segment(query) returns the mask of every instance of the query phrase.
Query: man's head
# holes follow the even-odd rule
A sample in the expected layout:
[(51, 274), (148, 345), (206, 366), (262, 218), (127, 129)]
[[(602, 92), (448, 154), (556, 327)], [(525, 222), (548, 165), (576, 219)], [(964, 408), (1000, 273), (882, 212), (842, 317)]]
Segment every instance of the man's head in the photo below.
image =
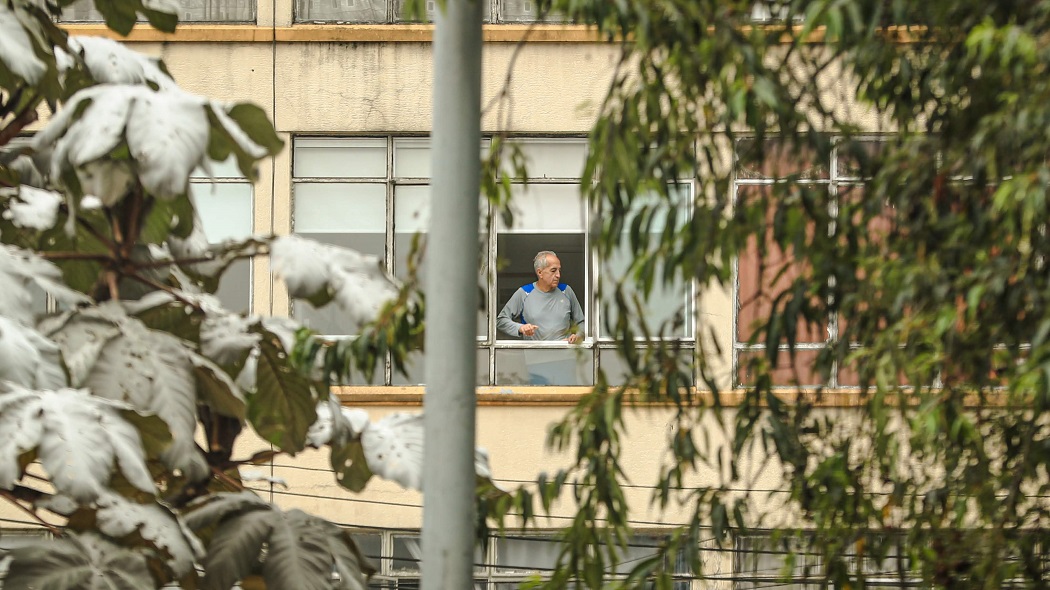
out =
[(534, 266), (537, 276), (537, 285), (543, 292), (548, 292), (556, 288), (560, 282), (561, 270), (561, 262), (555, 253), (551, 251), (541, 251), (534, 257)]

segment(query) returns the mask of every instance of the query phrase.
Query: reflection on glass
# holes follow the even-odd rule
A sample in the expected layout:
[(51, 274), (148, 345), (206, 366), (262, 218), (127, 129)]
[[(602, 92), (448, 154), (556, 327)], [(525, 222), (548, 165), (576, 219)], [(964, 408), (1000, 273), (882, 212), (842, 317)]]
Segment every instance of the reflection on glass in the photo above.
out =
[(387, 178), (387, 139), (379, 138), (341, 139), (337, 138), (297, 138), (294, 143), (293, 164), (293, 174), (297, 178)]
[[(252, 185), (245, 183), (193, 183), (193, 194), (203, 230), (210, 243), (244, 239), (252, 235)], [(226, 309), (235, 312), (247, 312), (251, 310), (251, 262), (246, 258), (233, 263), (222, 276), (216, 295)]]
[(496, 349), (495, 354), (496, 385), (572, 386), (593, 385), (593, 357), (590, 350), (577, 347), (565, 348), (530, 348)]
[[(406, 374), (402, 374), (395, 369), (392, 371), (391, 384), (399, 386), (425, 385), (425, 354), (421, 351), (413, 351), (407, 356), (405, 366)], [(489, 385), (488, 351), (483, 349), (477, 351), (476, 366), (476, 385)]]
[(568, 22), (563, 14), (552, 12), (545, 14), (540, 13), (537, 0), (503, 0), (502, 5), (502, 17), (504, 22), (544, 22), (559, 23)]
[[(603, 348), (599, 352), (599, 361), (601, 369), (604, 373), (607, 383), (611, 386), (618, 386), (625, 385), (631, 375), (630, 367), (617, 349)], [(680, 378), (683, 379), (682, 386), (695, 386), (695, 368), (692, 361), (693, 349), (687, 349), (678, 352)], [(638, 349), (639, 356), (644, 355), (644, 350)]]
[[(650, 333), (657, 333), (665, 323), (671, 328), (664, 335), (681, 338), (691, 338), (693, 334), (693, 304), (689, 282), (677, 275), (669, 283), (662, 280), (664, 271), (663, 264), (657, 264), (652, 272), (655, 279), (647, 296), (643, 297), (644, 292), (639, 282), (632, 275), (631, 266), (637, 260), (631, 252), (628, 233), (624, 231), (617, 248), (612, 251), (603, 269), (602, 280), (606, 291), (603, 295), (603, 318), (600, 329), (601, 337), (616, 337), (615, 327), (620, 317), (620, 311), (615, 302), (613, 290), (620, 281), (627, 301), (639, 301), (642, 309), (631, 309), (627, 311), (627, 318), (634, 326), (644, 322)], [(682, 227), (687, 223), (691, 190), (688, 184), (670, 189), (672, 202), (662, 201), (656, 195), (636, 197), (632, 207), (631, 215), (635, 215), (644, 210), (652, 210), (647, 236), (649, 244), (659, 243), (663, 232), (669, 223), (674, 227)]]
[[(253, 22), (255, 18), (256, 0), (181, 0), (177, 5), (179, 9), (177, 14), (180, 22)], [(60, 20), (66, 22), (100, 22), (104, 20), (102, 14), (96, 9), (93, 0), (79, 0), (64, 9)]]
[(295, 0), (295, 20), (299, 22), (306, 21), (352, 22), (372, 22), (379, 23), (388, 22), (388, 14), (387, 0)]
[[(315, 184), (299, 183), (294, 186), (294, 229), (297, 234), (320, 242), (353, 249), (362, 253), (382, 257), (385, 249), (386, 188), (381, 184), (353, 184), (345, 183)], [(326, 335), (341, 335), (352, 334), (356, 329), (334, 303), (318, 309), (305, 302), (296, 302), (293, 309), (294, 316), (308, 326)]]

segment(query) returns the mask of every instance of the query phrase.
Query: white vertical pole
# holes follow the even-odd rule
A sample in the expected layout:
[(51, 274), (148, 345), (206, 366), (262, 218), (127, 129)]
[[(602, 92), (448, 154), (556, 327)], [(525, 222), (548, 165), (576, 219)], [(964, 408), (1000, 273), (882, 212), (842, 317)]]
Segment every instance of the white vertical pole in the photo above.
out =
[(483, 0), (448, 0), (435, 16), (432, 157), (432, 203), (426, 255), (426, 350), (425, 439), (423, 481), (424, 492), (422, 590), (464, 590), (472, 588), (475, 472), (474, 467), (475, 428), (476, 320), (477, 307), (480, 165), (481, 22)]

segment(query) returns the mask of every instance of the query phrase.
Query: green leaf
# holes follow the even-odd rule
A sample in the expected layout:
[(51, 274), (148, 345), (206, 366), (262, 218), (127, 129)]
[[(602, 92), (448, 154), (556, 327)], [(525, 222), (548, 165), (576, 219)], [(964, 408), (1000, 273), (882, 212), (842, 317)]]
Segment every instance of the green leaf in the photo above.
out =
[(362, 445), (359, 439), (355, 439), (341, 446), (332, 446), (331, 451), (331, 465), (336, 474), (339, 484), (350, 491), (357, 492), (362, 491), (373, 474), (366, 461)]
[(229, 374), (216, 364), (195, 353), (192, 357), (200, 401), (222, 415), (236, 418), (242, 421), (246, 418), (246, 401), (243, 394)]
[(320, 396), (313, 382), (292, 366), (289, 356), (276, 335), (257, 324), (252, 331), (261, 335), (257, 365), (256, 392), (248, 398), (248, 417), (251, 424), (260, 435), (283, 451), (294, 453), (305, 448), (306, 433), (316, 419), (316, 405)]
[[(208, 542), (207, 554), (203, 561), (205, 575), (202, 586), (206, 590), (226, 590), (249, 575), (262, 574), (268, 588), (302, 588), (308, 590), (327, 590), (333, 588), (365, 590), (368, 576), (375, 570), (362, 557), (351, 537), (339, 527), (298, 510), (283, 511), (264, 502), (248, 492), (236, 494), (219, 494), (190, 506), (186, 520), (192, 529), (204, 532)], [(333, 586), (332, 576), (333, 570), (340, 574), (338, 585)], [(267, 548), (264, 556), (260, 556), (263, 546)]]
[(4, 587), (13, 589), (106, 588), (112, 590), (138, 590), (155, 587), (155, 583), (147, 565), (146, 558), (140, 551), (132, 551), (105, 540), (94, 534), (66, 533), (62, 538), (43, 540), (18, 546), (10, 550), (11, 561), (10, 568), (4, 579)]
[(277, 134), (272, 123), (264, 110), (260, 107), (252, 103), (237, 103), (226, 112), (247, 134), (250, 139), (267, 150), (270, 155), (275, 155), (283, 149), (284, 143)]

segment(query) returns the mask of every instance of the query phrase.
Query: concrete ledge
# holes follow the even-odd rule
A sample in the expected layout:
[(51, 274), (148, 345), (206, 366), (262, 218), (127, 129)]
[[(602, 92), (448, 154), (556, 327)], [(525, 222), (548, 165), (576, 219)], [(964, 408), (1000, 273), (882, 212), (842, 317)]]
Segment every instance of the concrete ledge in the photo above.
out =
[[(136, 26), (127, 37), (122, 37), (102, 24), (64, 23), (60, 26), (71, 34), (101, 36), (128, 42), (158, 42), (265, 43), (325, 42), (390, 43), (403, 42), (432, 43), (433, 24), (301, 24), (288, 27), (264, 27), (248, 24), (181, 24), (174, 34), (164, 33), (144, 24)], [(491, 43), (543, 42), (564, 43), (593, 43), (602, 41), (592, 28), (580, 25), (538, 25), (483, 25), (483, 41)]]

